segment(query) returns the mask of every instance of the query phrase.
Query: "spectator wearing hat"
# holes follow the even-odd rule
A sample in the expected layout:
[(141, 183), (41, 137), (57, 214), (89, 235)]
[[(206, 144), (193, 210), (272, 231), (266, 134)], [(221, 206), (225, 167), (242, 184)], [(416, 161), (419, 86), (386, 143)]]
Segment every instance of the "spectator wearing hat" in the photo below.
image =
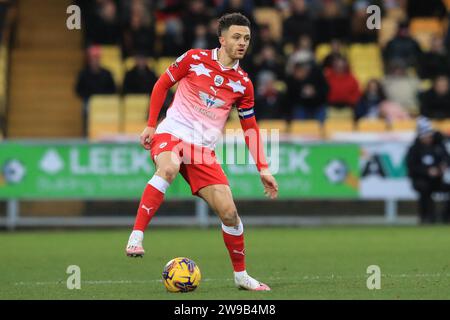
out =
[[(409, 149), (406, 158), (408, 174), (412, 181), (412, 185), (419, 195), (419, 217), (422, 224), (437, 223), (437, 217), (434, 202), (432, 196), (434, 192), (443, 191), (448, 192), (449, 190), (444, 182), (444, 174), (449, 164), (450, 156), (447, 151), (444, 142), (444, 136), (439, 132), (433, 130), (430, 120), (424, 117), (419, 117), (417, 121), (417, 136), (413, 144)], [(443, 215), (444, 221), (449, 222), (450, 203), (448, 203)]]

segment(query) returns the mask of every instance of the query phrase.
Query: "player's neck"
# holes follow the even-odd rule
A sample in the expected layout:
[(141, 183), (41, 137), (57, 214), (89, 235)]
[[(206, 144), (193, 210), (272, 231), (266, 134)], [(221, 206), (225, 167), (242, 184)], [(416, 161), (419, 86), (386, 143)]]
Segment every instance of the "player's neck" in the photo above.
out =
[(237, 60), (238, 59), (233, 59), (228, 55), (223, 47), (220, 47), (217, 54), (218, 56), (218, 60), (224, 67), (228, 67), (230, 68), (234, 66), (236, 64)]

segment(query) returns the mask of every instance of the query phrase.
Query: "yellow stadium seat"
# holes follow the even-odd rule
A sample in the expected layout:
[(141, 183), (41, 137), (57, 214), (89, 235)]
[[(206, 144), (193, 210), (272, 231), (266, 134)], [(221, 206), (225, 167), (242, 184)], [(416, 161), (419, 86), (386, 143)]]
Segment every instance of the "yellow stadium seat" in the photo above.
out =
[(321, 125), (319, 121), (313, 120), (293, 120), (290, 124), (289, 129), (289, 133), (294, 135), (311, 136), (315, 138), (321, 138), (322, 136), (322, 130)]
[(356, 125), (357, 131), (362, 132), (385, 132), (387, 129), (387, 124), (385, 120), (377, 119), (365, 119), (363, 118), (358, 121)]
[(116, 135), (120, 133), (121, 107), (119, 95), (95, 95), (90, 98), (89, 104), (88, 131), (89, 139), (95, 140), (96, 139), (100, 139), (112, 135)]
[(384, 71), (383, 62), (382, 58), (381, 51), (378, 45), (374, 44), (354, 44), (350, 46), (348, 53), (349, 62), (352, 70), (355, 76), (362, 87), (365, 87), (369, 79), (381, 79), (384, 75)]
[(336, 119), (343, 120), (347, 120), (349, 121), (353, 120), (353, 111), (350, 107), (344, 108), (337, 108), (332, 106), (327, 109), (327, 119), (332, 120), (338, 120)]
[(381, 23), (382, 27), (379, 31), (378, 36), (378, 43), (383, 49), (389, 41), (393, 38), (397, 32), (398, 25), (398, 21), (394, 18), (388, 17), (382, 19)]
[(139, 133), (143, 130), (147, 123), (148, 115), (149, 95), (144, 94), (142, 95), (126, 95), (123, 100), (124, 114), (124, 133), (128, 134), (131, 133)]
[(112, 74), (116, 85), (121, 85), (123, 80), (124, 74), (124, 70), (122, 62), (121, 51), (119, 46), (100, 46), (100, 62), (101, 66), (109, 70)]
[(450, 133), (450, 119), (446, 120), (432, 121), (434, 129), (438, 130), (445, 134), (449, 135)]
[(279, 130), (279, 133), (285, 133), (287, 130), (287, 122), (284, 120), (261, 120), (257, 122), (260, 129), (271, 131), (269, 130)]
[(387, 8), (386, 11), (386, 17), (392, 18), (393, 19), (397, 21), (401, 21), (405, 19), (407, 15), (404, 9), (400, 7), (395, 7), (391, 8)]
[(253, 12), (256, 21), (258, 25), (268, 24), (272, 35), (275, 40), (281, 39), (282, 35), (282, 17), (280, 13), (277, 9), (268, 7), (263, 7), (259, 8), (256, 8)]
[(412, 18), (410, 25), (410, 32), (413, 38), (414, 38), (418, 41), (420, 45), (423, 50), (428, 50), (431, 44), (431, 40), (433, 36), (443, 36), (444, 32), (443, 24), (441, 22), (438, 18)]
[(315, 50), (315, 57), (317, 62), (321, 63), (325, 58), (331, 51), (331, 47), (330, 44), (326, 43), (318, 44)]
[(159, 58), (155, 65), (155, 72), (157, 76), (159, 76), (164, 73), (169, 66), (178, 58), (175, 57), (163, 57)]
[(416, 127), (416, 121), (411, 119), (412, 120), (397, 120), (392, 122), (390, 127), (392, 131), (414, 131)]
[(334, 119), (336, 120), (326, 120), (323, 126), (324, 134), (326, 138), (331, 138), (335, 133), (344, 132), (352, 132), (354, 129), (354, 124), (352, 120), (338, 119)]
[(123, 100), (124, 104), (124, 117), (125, 121), (130, 120), (146, 120), (148, 116), (149, 100), (149, 95), (145, 94), (131, 94), (125, 96)]
[(139, 135), (144, 129), (147, 125), (147, 121), (134, 121), (132, 122), (125, 122), (124, 124), (124, 128), (123, 132), (124, 134), (133, 135)]

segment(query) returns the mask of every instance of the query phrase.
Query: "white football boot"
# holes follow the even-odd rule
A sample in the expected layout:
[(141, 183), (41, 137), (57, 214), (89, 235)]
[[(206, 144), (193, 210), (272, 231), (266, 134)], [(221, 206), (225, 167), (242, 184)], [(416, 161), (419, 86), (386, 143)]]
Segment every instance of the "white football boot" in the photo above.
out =
[(145, 251), (142, 244), (143, 239), (143, 235), (144, 236), (142, 231), (134, 230), (130, 235), (126, 249), (126, 255), (130, 257), (143, 257)]
[(269, 286), (263, 283), (262, 283), (248, 275), (246, 271), (241, 271), (243, 272), (234, 272), (234, 278), (235, 284), (238, 288), (246, 290), (255, 291), (269, 291), (271, 290)]

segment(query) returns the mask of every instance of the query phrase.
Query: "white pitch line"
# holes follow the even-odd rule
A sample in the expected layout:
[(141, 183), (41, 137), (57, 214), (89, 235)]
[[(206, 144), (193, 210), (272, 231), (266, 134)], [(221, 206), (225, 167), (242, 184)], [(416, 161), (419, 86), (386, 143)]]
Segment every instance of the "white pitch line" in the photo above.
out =
[[(274, 281), (281, 280), (297, 281), (322, 280), (347, 279), (364, 279), (368, 277), (365, 275), (333, 275), (307, 275), (298, 278), (276, 277), (269, 277), (265, 279)], [(154, 279), (150, 280), (82, 280), (80, 283), (90, 285), (103, 285), (126, 284), (147, 284), (151, 283), (162, 282), (162, 279)], [(446, 278), (450, 278), (450, 273), (441, 273), (429, 274), (424, 273), (420, 274), (380, 274), (384, 278), (437, 278), (441, 277)], [(14, 286), (31, 286), (54, 285), (66, 284), (64, 279), (60, 281), (36, 282), (15, 282)], [(201, 279), (206, 282), (214, 281), (219, 282), (232, 281), (232, 278), (225, 279), (225, 278), (216, 279), (212, 278)]]

